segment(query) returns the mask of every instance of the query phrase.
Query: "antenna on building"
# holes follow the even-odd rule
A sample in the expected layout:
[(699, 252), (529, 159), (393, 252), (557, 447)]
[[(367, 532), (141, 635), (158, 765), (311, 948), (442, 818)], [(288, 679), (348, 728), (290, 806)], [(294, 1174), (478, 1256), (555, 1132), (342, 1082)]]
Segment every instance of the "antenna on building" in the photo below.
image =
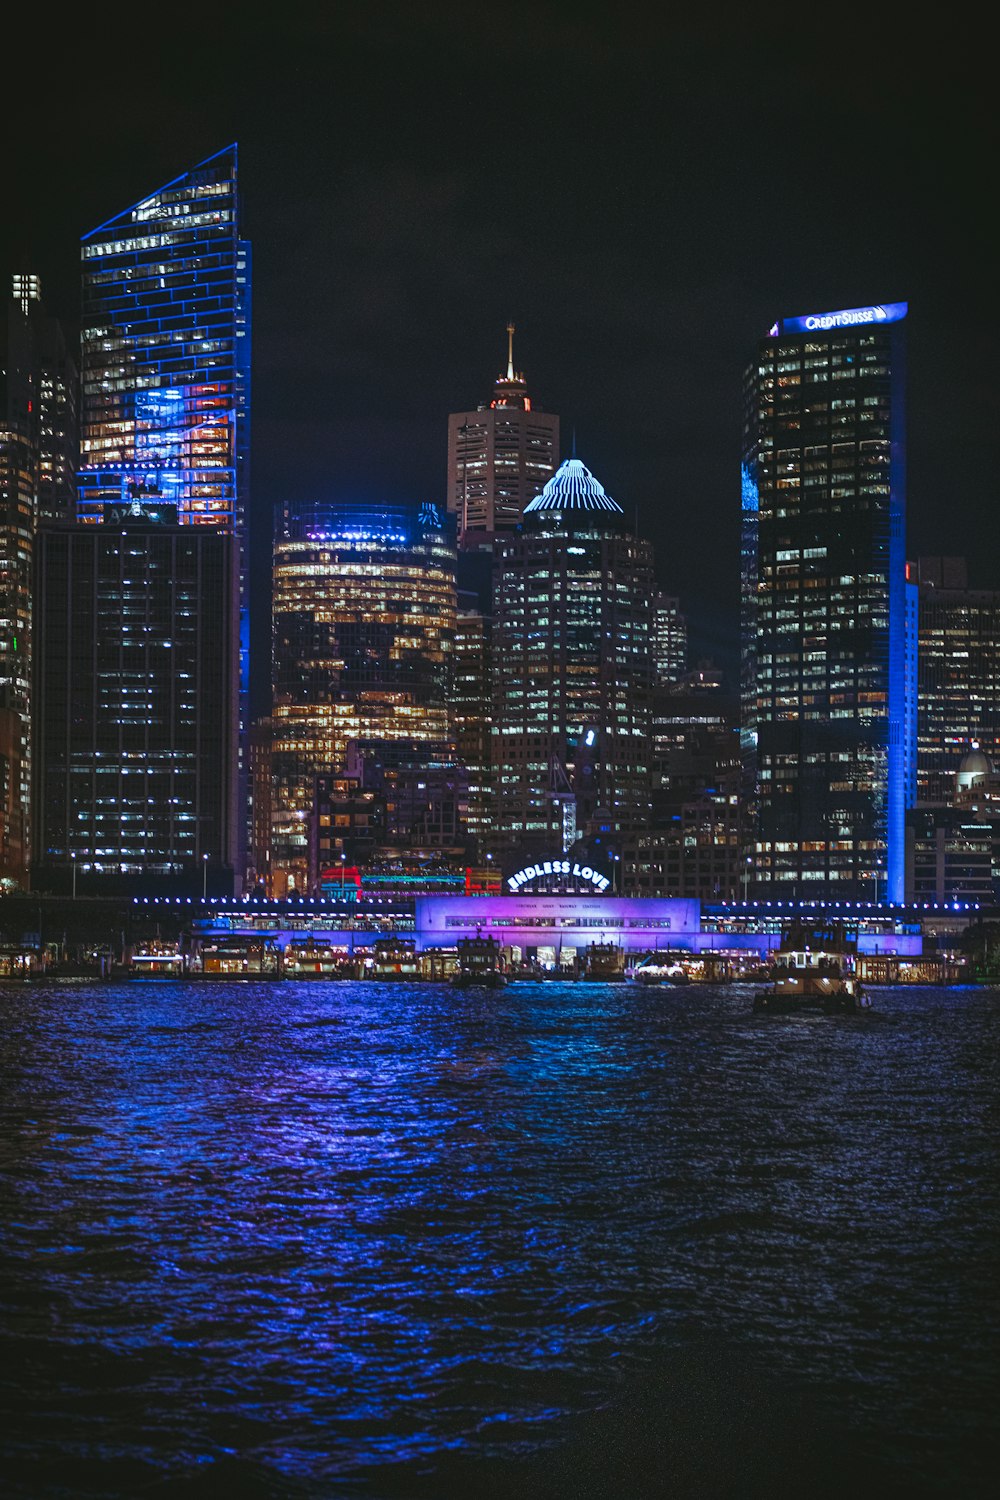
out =
[(515, 330), (515, 326), (512, 322), (507, 324), (508, 340), (508, 355), (507, 380), (511, 381), (515, 380), (513, 361), (513, 337)]

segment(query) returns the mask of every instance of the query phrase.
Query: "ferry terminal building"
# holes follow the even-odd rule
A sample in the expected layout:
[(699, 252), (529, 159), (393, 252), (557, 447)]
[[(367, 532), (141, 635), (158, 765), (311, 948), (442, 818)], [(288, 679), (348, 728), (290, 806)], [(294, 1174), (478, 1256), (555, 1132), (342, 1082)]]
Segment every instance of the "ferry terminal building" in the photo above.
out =
[[(507, 961), (536, 963), (545, 968), (572, 970), (594, 943), (620, 948), (626, 966), (662, 955), (730, 957), (736, 965), (767, 961), (792, 918), (841, 919), (857, 932), (858, 954), (919, 958), (924, 950), (924, 911), (916, 907), (877, 906), (873, 903), (749, 902), (700, 903), (697, 899), (630, 897), (614, 894), (607, 878), (592, 870), (590, 879), (570, 878), (576, 889), (558, 891), (562, 870), (539, 871), (507, 885), (503, 894), (469, 894), (446, 891), (412, 894), (373, 893), (351, 898), (275, 900), (264, 898), (219, 898), (205, 902), (162, 902), (190, 907), (189, 932), (203, 943), (254, 937), (282, 950), (309, 940), (354, 955), (389, 937), (411, 943), (417, 954), (454, 951), (460, 941), (477, 937), (497, 939)], [(975, 912), (954, 912), (955, 926), (969, 924)], [(136, 904), (155, 909), (161, 901), (140, 899)]]

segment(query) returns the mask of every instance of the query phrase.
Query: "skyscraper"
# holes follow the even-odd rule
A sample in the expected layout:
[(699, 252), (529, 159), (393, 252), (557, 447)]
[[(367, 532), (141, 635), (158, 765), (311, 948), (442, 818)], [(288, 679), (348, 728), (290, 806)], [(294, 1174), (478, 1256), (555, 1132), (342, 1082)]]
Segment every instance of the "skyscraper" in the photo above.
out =
[(38, 532), (34, 741), (34, 845), (31, 882), (36, 889), (95, 891), (233, 892), (237, 820), (235, 743), (237, 727), (236, 641), (237, 556), (235, 539), (215, 529), (178, 525), (175, 506), (132, 501), (106, 507), (102, 525), (48, 524)]
[(916, 797), (917, 804), (940, 806), (952, 802), (956, 772), (972, 745), (994, 763), (1000, 765), (1000, 591), (970, 588), (964, 558), (920, 558), (909, 570), (918, 595)]
[(25, 883), (29, 848), (27, 813), (30, 796), (30, 751), (32, 571), (36, 506), (31, 443), (15, 423), (9, 423), (0, 416), (0, 788), (0, 889)]
[(19, 272), (13, 276), (12, 293), (5, 309), (0, 350), (0, 886), (25, 883), (30, 855), (30, 820), (32, 660), (32, 579), (35, 529), (40, 520), (70, 516), (73, 508), (76, 453), (76, 372), (58, 322), (44, 312), (38, 277)]
[(180, 524), (214, 527), (236, 536), (240, 555), (240, 661), (241, 725), (247, 726), (249, 622), (247, 591), (247, 514), (249, 475), (251, 255), (241, 228), (236, 145), (232, 145), (203, 161), (82, 237), (81, 394), (81, 466), (78, 483), (78, 517), (84, 523), (99, 521), (105, 504), (147, 496), (175, 505)]
[(457, 759), (468, 771), (468, 832), (483, 846), (492, 832), (494, 818), (491, 758), (492, 687), (491, 672), (491, 618), (483, 612), (475, 594), (459, 593), (449, 701), (451, 728)]
[(316, 778), (345, 772), (349, 741), (401, 741), (442, 754), (449, 740), (447, 694), (455, 625), (455, 554), (453, 525), (432, 506), (329, 503), (285, 507), (274, 547), (272, 766), (273, 788), (271, 863), (274, 894), (307, 888), (310, 830)]
[(78, 434), (77, 427), (78, 377), (60, 322), (46, 311), (42, 300), (40, 280), (33, 274), (19, 273), (12, 277), (12, 295), (7, 307), (6, 355), (0, 374), (0, 412), (26, 436), (31, 446), (38, 521), (71, 519), (74, 513)]
[(451, 414), (449, 418), (448, 449), (447, 509), (456, 519), (460, 549), (472, 549), (488, 545), (493, 535), (515, 529), (529, 501), (539, 494), (559, 462), (559, 417), (534, 409), (523, 374), (515, 373), (513, 358), (513, 323), (508, 328), (508, 358), (506, 374), (496, 379), (492, 397), (474, 410)]
[(503, 850), (520, 853), (562, 852), (583, 836), (617, 852), (648, 818), (650, 789), (649, 740), (652, 669), (652, 555), (650, 545), (629, 532), (622, 510), (578, 458), (565, 461), (537, 498), (527, 505), (520, 531), (498, 539), (494, 575), (493, 692), (493, 766), (495, 782), (496, 837)]
[(773, 888), (776, 897), (903, 898), (904, 868), (905, 725), (904, 721), (905, 523), (904, 302), (795, 317), (775, 323), (746, 374), (743, 467), (743, 737), (755, 782), (757, 815), (753, 854), (755, 886)]
[(675, 597), (660, 593), (655, 596), (653, 603), (653, 642), (654, 678), (659, 685), (676, 684), (685, 674), (687, 669), (687, 622), (680, 610), (680, 601)]

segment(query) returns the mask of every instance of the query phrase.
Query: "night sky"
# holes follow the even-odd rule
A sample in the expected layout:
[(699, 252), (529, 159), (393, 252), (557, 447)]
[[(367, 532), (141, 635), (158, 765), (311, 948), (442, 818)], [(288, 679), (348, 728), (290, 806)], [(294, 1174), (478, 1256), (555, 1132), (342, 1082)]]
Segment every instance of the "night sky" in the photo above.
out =
[(78, 236), (233, 140), (239, 141), (245, 229), (254, 246), (253, 541), (257, 580), (266, 590), (271, 506), (286, 496), (444, 497), (447, 413), (477, 405), (505, 364), (505, 322), (516, 322), (515, 360), (536, 403), (561, 414), (566, 452), (575, 427), (579, 455), (655, 543), (661, 584), (680, 593), (692, 619), (695, 651), (732, 664), (736, 639), (741, 377), (756, 340), (778, 316), (907, 299), (910, 407), (909, 552), (970, 553), (974, 581), (1000, 586), (994, 229), (997, 134), (987, 44), (965, 19), (932, 34), (870, 9), (805, 14), (703, 7), (651, 22), (633, 5), (344, 6), (272, 8), (258, 21), (240, 6), (166, 7), (154, 13), (87, 11), (87, 31), (35, 39), (29, 67), (5, 63), (7, 197), (0, 270), (37, 269), (48, 306), (70, 324), (78, 314)]

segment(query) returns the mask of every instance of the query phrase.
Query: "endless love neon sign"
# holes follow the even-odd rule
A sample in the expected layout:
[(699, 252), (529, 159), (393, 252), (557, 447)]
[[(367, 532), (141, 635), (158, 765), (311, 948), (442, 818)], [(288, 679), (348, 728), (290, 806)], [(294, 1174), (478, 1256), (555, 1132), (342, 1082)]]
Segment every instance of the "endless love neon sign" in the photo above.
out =
[(588, 865), (581, 866), (573, 861), (556, 859), (525, 866), (507, 879), (507, 884), (510, 891), (515, 892), (526, 882), (544, 875), (554, 874), (570, 875), (592, 883), (598, 891), (603, 892), (610, 886), (610, 880)]

